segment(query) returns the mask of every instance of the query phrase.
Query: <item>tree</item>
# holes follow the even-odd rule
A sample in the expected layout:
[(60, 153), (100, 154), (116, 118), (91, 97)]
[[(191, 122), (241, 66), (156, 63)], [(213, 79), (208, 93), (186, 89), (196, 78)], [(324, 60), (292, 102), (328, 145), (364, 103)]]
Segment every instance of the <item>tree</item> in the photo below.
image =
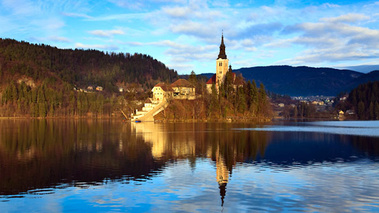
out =
[(360, 101), (358, 105), (358, 107), (357, 114), (359, 119), (365, 119), (365, 105), (363, 101)]
[(197, 77), (194, 71), (191, 71), (191, 73), (189, 77), (189, 81), (193, 86), (197, 87), (198, 83)]
[(212, 89), (210, 105), (209, 107), (210, 113), (208, 114), (213, 115), (214, 115), (214, 114), (219, 112), (219, 100), (217, 91), (216, 86), (215, 84), (212, 84), (212, 88), (210, 89)]
[(377, 119), (378, 116), (376, 110), (376, 104), (379, 98), (379, 81), (375, 81), (377, 82), (371, 82), (364, 84), (359, 85), (358, 87), (352, 90), (349, 94), (348, 103), (350, 104), (348, 108), (354, 108), (358, 117), (358, 119)]
[(375, 118), (375, 113), (374, 106), (373, 102), (370, 102), (369, 109), (369, 115), (370, 117), (368, 118), (374, 120)]

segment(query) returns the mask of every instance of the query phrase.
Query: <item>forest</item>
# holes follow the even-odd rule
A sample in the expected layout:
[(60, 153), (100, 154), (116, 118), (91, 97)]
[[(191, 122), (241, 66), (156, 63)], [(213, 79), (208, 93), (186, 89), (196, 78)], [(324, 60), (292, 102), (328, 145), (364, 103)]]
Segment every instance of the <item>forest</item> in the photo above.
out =
[[(127, 113), (132, 112), (135, 104), (132, 100), (144, 99), (148, 96), (151, 88), (158, 82), (172, 82), (178, 78), (177, 72), (168, 68), (163, 64), (150, 56), (142, 54), (116, 53), (105, 53), (97, 50), (67, 49), (60, 49), (42, 44), (31, 44), (27, 42), (21, 42), (11, 39), (0, 39), (0, 116), (17, 117), (23, 117), (27, 116), (36, 117), (81, 116), (110, 116), (122, 107)], [(90, 87), (99, 87), (102, 91), (88, 91)]]
[(376, 82), (371, 82), (364, 84), (359, 85), (358, 87), (352, 90), (349, 94), (348, 102), (347, 105), (355, 110), (355, 112), (359, 120), (379, 120), (379, 81), (374, 81)]

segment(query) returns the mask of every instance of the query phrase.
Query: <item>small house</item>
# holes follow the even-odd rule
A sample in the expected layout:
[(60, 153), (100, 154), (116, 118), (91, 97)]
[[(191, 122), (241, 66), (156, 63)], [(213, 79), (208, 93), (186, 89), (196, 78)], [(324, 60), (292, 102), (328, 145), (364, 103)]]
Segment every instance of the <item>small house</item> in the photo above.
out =
[(194, 99), (196, 98), (195, 91), (195, 86), (191, 83), (188, 81), (184, 79), (179, 79), (170, 85), (173, 90), (173, 96), (174, 98), (183, 99)]
[(160, 83), (156, 85), (155, 85), (153, 89), (152, 88), (153, 96), (153, 101), (158, 102), (160, 102), (165, 99), (171, 98), (173, 95), (173, 90), (171, 86), (164, 83)]

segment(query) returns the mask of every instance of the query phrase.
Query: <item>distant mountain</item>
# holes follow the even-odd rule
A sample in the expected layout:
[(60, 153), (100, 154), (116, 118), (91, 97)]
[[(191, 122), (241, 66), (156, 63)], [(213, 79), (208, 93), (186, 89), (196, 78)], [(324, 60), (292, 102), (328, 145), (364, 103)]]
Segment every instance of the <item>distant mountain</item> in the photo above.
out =
[(284, 94), (292, 96), (305, 96), (316, 95), (333, 96), (347, 89), (346, 85), (364, 74), (349, 70), (341, 70), (329, 68), (316, 68), (301, 66), (302, 67), (282, 66), (269, 66), (267, 67), (260, 67), (244, 68), (234, 71), (240, 73), (248, 80), (254, 80), (258, 83), (262, 82), (268, 90), (275, 93)]
[(379, 81), (379, 70), (378, 70), (362, 75), (353, 81), (347, 84), (346, 87), (350, 90), (357, 87), (362, 84), (369, 83), (367, 82)]
[(364, 73), (368, 73), (374, 70), (379, 70), (379, 65), (361, 65), (357, 66), (353, 66), (345, 67), (345, 69), (356, 71)]
[[(246, 80), (255, 80), (257, 84), (262, 82), (269, 91), (279, 94), (294, 96), (311, 96), (316, 95), (335, 96), (342, 92), (349, 92), (358, 85), (370, 81), (379, 80), (379, 71), (375, 71), (366, 74), (350, 70), (342, 70), (330, 68), (317, 68), (301, 66), (302, 67), (282, 66), (267, 66), (265, 67), (260, 67), (242, 68), (233, 71), (237, 73), (241, 73)], [(201, 76), (211, 77), (212, 73), (206, 73)]]

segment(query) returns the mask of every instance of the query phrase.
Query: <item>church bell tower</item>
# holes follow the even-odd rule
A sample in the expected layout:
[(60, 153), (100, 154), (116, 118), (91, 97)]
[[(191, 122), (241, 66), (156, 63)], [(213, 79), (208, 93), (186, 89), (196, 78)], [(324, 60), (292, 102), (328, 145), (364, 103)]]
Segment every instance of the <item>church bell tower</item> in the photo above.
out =
[(216, 85), (219, 86), (224, 82), (226, 74), (228, 71), (228, 61), (225, 49), (224, 39), (223, 36), (223, 32), (222, 35), (220, 47), (220, 51), (218, 57), (216, 61)]

